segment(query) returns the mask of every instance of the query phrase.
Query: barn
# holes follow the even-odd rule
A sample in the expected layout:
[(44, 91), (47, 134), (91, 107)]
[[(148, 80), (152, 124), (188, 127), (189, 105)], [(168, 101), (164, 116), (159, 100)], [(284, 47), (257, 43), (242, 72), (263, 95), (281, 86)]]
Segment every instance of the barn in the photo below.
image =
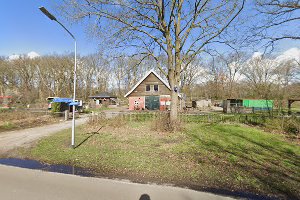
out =
[[(171, 101), (171, 89), (168, 83), (164, 80), (153, 70), (151, 70), (140, 80), (134, 86), (124, 97), (129, 98), (129, 110), (159, 110), (164, 111), (170, 109)], [(181, 106), (181, 100), (180, 95), (178, 95), (179, 101)]]

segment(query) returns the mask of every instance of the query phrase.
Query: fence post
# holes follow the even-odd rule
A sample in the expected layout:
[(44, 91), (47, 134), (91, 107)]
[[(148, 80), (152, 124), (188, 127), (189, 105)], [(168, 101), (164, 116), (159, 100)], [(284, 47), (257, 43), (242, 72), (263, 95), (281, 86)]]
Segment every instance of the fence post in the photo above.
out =
[(282, 115), (282, 119), (281, 128), (283, 132), (284, 130), (284, 115)]
[(64, 115), (64, 119), (66, 122), (69, 118), (69, 110), (65, 110), (64, 114), (65, 116)]
[(91, 120), (93, 123), (94, 121), (94, 111), (92, 111)]

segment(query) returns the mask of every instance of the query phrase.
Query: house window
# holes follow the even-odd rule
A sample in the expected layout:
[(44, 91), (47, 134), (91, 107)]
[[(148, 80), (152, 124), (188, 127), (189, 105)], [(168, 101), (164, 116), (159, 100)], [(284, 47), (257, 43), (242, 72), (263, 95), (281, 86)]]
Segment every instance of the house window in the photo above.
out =
[(159, 88), (158, 89), (158, 85), (154, 85), (154, 91), (157, 92), (158, 92)]
[(150, 85), (146, 85), (146, 91), (150, 91)]

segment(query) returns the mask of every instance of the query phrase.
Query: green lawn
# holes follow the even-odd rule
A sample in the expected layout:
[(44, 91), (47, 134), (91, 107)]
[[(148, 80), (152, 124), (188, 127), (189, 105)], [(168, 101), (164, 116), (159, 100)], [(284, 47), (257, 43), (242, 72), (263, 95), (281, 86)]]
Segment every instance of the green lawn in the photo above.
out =
[(47, 163), (68, 164), (91, 169), (100, 176), (115, 178), (126, 178), (138, 182), (172, 183), (181, 186), (185, 186), (196, 189), (218, 189), (230, 191), (241, 191), (284, 198), (300, 198), (300, 146), (287, 140), (283, 135), (267, 133), (261, 130), (243, 125), (225, 124), (200, 124), (192, 123), (186, 124), (183, 132), (169, 133), (154, 131), (151, 122), (125, 122), (120, 120), (106, 124), (97, 134), (93, 132), (99, 129), (102, 125), (89, 124), (78, 129), (76, 135), (76, 143), (81, 145), (74, 149), (70, 149), (70, 129), (44, 139), (30, 149), (21, 149), (17, 152), (19, 157), (23, 157), (40, 160)]

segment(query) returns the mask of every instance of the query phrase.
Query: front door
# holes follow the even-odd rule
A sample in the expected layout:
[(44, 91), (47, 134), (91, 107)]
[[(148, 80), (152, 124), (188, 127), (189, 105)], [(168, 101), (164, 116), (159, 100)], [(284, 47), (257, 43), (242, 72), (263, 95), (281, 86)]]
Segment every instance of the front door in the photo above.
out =
[(145, 108), (149, 110), (158, 110), (160, 105), (159, 102), (159, 96), (145, 96)]

